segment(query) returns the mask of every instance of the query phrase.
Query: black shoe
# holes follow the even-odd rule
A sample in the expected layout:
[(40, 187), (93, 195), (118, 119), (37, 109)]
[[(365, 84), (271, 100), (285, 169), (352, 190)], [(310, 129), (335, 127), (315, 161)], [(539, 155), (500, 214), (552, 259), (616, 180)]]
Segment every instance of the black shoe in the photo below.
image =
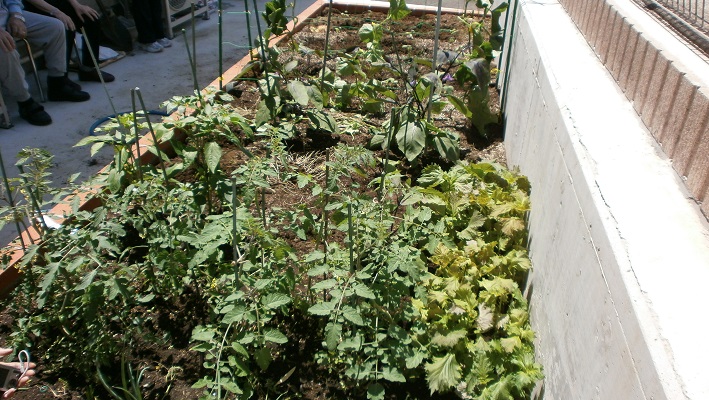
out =
[[(78, 73), (79, 79), (81, 81), (86, 81), (101, 82), (101, 79), (95, 69), (80, 69)], [(109, 73), (104, 71), (100, 71), (104, 82), (108, 83), (114, 81), (115, 77)]]
[(68, 73), (65, 73), (64, 75), (66, 83), (74, 88), (75, 90), (80, 91), (82, 88), (79, 84), (72, 81), (68, 78)]
[(86, 92), (75, 89), (72, 81), (65, 77), (50, 77), (48, 79), (48, 99), (51, 101), (61, 101), (82, 102), (90, 99), (90, 95)]
[(45, 126), (51, 124), (52, 120), (49, 114), (45, 112), (43, 106), (34, 101), (31, 97), (29, 100), (22, 102), (18, 102), (20, 116), (28, 122), (33, 125), (40, 126)]

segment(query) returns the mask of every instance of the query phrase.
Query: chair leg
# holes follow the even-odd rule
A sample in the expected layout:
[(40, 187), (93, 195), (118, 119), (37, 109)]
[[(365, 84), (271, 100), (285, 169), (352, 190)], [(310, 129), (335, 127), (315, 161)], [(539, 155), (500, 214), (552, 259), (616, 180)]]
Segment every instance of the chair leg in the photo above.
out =
[(31, 47), (27, 39), (21, 39), (25, 44), (31, 66), (33, 70), (34, 75), (38, 88), (40, 95), (40, 102), (47, 102), (42, 88), (41, 82), (31, 48)]

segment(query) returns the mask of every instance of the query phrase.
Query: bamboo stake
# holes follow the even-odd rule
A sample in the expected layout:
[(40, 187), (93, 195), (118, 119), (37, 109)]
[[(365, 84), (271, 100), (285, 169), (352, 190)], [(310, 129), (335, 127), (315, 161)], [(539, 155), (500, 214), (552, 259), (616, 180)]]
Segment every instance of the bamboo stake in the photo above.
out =
[(146, 118), (153, 142), (156, 149), (157, 154), (161, 167), (164, 179), (165, 184), (169, 183), (166, 170), (163, 158), (162, 152), (159, 147), (159, 143), (158, 142), (151, 122), (141, 94), (140, 89), (137, 87), (131, 90), (136, 93), (141, 105), (142, 110)]

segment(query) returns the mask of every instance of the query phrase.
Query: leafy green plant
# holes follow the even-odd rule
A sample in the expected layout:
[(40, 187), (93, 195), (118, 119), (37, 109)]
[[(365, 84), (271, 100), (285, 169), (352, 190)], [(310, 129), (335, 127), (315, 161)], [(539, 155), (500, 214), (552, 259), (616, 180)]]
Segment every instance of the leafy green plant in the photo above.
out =
[[(200, 378), (194, 384), (204, 399), (297, 397), (282, 382), (299, 379), (299, 364), (311, 362), (337, 380), (346, 398), (383, 399), (413, 383), (426, 383), (432, 393), (456, 392), (462, 398), (496, 399), (526, 398), (542, 371), (534, 361), (526, 301), (519, 290), (531, 265), (526, 253), (525, 217), (529, 209), (529, 181), (499, 165), (458, 163), (458, 137), (432, 123), (427, 114), (441, 112), (448, 100), (471, 109), (466, 100), (454, 100), (437, 71), (426, 73), (426, 62), (383, 53), (381, 46), (388, 25), (408, 13), (404, 1), (392, 0), (386, 22), (370, 22), (358, 31), (365, 47), (348, 52), (324, 51), (323, 81), (298, 75), (298, 63), (280, 58), (280, 49), (268, 45), (270, 37), (286, 33), (285, 1), (274, 0), (261, 15), (268, 25), (260, 41), (260, 59), (245, 79), (255, 79), (262, 97), (252, 120), (232, 109), (233, 96), (215, 90), (170, 100), (165, 105), (176, 114), (159, 124), (148, 124), (141, 113), (121, 116), (100, 136), (83, 140), (96, 151), (103, 146), (113, 147), (116, 156), (106, 175), (93, 182), (108, 188), (97, 193), (100, 206), (90, 214), (73, 204), (72, 217), (55, 230), (47, 230), (41, 245), (31, 245), (19, 267), (33, 268), (18, 293), (13, 341), (60, 362), (49, 372), (80, 375), (87, 383), (87, 396), (141, 399), (144, 369), (132, 370), (131, 339), (159, 346), (174, 346), (174, 325), (191, 334), (181, 345), (201, 356)], [(385, 148), (384, 161), (364, 146), (342, 144), (296, 155), (288, 152), (288, 143), (304, 134), (355, 135), (364, 129), (376, 133), (373, 143)], [(136, 136), (147, 130), (160, 142), (174, 142), (172, 156), (151, 144), (147, 150), (158, 158), (158, 166), (134, 164)], [(20, 189), (46, 196), (45, 158), (38, 157), (35, 171), (27, 167)], [(336, 119), (331, 106), (391, 115), (378, 125), (365, 117)], [(159, 321), (158, 309), (174, 307), (189, 298), (190, 318)], [(472, 55), (490, 54), (481, 25), (470, 25)], [(271, 194), (284, 187), (308, 191), (307, 199), (275, 203)], [(421, 175), (404, 175), (401, 171), (436, 153), (448, 166), (423, 165)], [(226, 145), (244, 153), (238, 164), (228, 171), (223, 162)], [(298, 347), (316, 348), (313, 361), (288, 352)], [(121, 369), (121, 384), (114, 383), (102, 373), (110, 368)], [(390, 75), (382, 80), (369, 77), (376, 70)], [(308, 321), (308, 332), (297, 331), (302, 321)], [(405, 156), (394, 158), (395, 149)]]
[(123, 357), (121, 360), (121, 386), (117, 387), (111, 386), (106, 377), (101, 371), (100, 368), (97, 368), (97, 374), (102, 384), (115, 400), (140, 400), (144, 399), (141, 388), (141, 382), (147, 367), (140, 369), (136, 374), (131, 365)]
[(483, 137), (488, 137), (488, 126), (499, 122), (499, 116), (491, 110), (489, 90), (491, 79), (493, 61), (503, 45), (504, 29), (500, 23), (501, 16), (507, 9), (509, 3), (503, 2), (493, 7), (492, 3), (486, 0), (477, 0), (476, 7), (483, 10), (483, 16), (490, 16), (490, 29), (488, 30), (483, 22), (479, 22), (465, 16), (460, 18), (467, 26), (470, 36), (470, 40), (468, 46), (469, 52), (460, 57), (462, 63), (455, 73), (455, 80), (466, 89), (466, 94), (462, 99), (452, 95), (447, 96), (451, 103), (464, 115), (470, 119), (472, 124)]

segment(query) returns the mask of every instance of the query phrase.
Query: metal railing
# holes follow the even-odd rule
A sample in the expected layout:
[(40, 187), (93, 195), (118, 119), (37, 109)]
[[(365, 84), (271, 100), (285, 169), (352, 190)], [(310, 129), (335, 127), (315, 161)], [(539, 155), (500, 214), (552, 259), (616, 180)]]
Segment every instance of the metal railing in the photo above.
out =
[(658, 3), (671, 10), (685, 21), (708, 34), (709, 32), (709, 7), (707, 4), (707, 0), (658, 0)]
[(644, 6), (666, 22), (699, 49), (709, 56), (709, 0), (634, 0), (644, 5)]

